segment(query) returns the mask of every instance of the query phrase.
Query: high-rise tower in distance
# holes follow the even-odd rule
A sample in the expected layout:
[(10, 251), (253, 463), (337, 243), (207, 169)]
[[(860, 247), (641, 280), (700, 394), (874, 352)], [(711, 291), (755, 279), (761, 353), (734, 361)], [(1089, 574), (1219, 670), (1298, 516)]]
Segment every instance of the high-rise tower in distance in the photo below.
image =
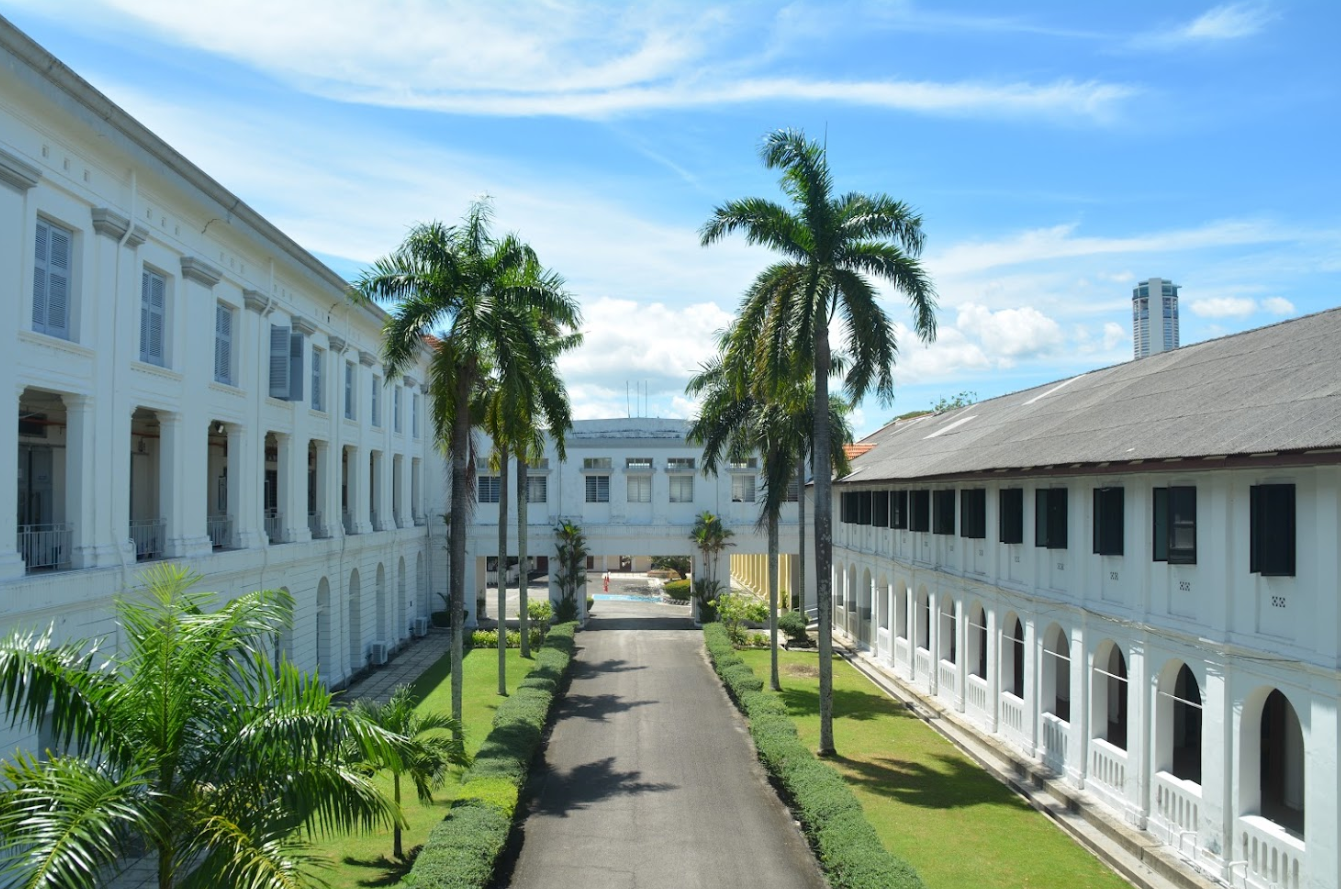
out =
[(1179, 285), (1160, 278), (1151, 278), (1138, 284), (1133, 290), (1133, 333), (1134, 357), (1138, 358), (1179, 348), (1178, 297)]

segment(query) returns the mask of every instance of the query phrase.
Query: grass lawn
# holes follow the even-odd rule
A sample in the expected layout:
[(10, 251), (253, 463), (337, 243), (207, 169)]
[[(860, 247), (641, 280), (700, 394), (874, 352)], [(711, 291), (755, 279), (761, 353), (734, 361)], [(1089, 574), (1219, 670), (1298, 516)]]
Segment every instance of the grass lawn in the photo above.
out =
[[(931, 889), (958, 889), (962, 887), (1067, 887), (1071, 889), (1122, 889), (1130, 885), (1070, 839), (1052, 823), (838, 657), (834, 657), (834, 744), (840, 756), (830, 761), (850, 784), (887, 849), (913, 864)], [(780, 652), (781, 694), (804, 742), (813, 750), (818, 746), (818, 659), (814, 652)], [(766, 651), (740, 651), (741, 657), (767, 685), (770, 654)]]
[[(336, 889), (393, 885), (409, 870), (409, 864), (392, 858), (392, 832), (388, 829), (372, 833), (327, 837), (315, 842), (313, 852), (325, 857), (331, 865), (318, 874)], [(495, 711), (503, 699), (497, 693), (497, 649), (477, 649), (467, 652), (464, 662), (463, 710), (467, 748), (473, 757), (490, 730)], [(459, 775), (449, 779), (430, 806), (421, 806), (415, 797), (412, 783), (402, 778), (402, 799), (409, 826), (403, 833), (404, 848), (409, 855), (423, 844), (430, 831), (443, 818), (458, 785)], [(447, 713), (451, 712), (450, 654), (445, 654), (415, 682), (416, 692), (423, 696), (420, 709)], [(533, 660), (522, 661), (516, 648), (507, 652), (508, 688), (513, 691), (535, 665)], [(388, 774), (376, 778), (388, 796), (392, 794), (392, 779)]]

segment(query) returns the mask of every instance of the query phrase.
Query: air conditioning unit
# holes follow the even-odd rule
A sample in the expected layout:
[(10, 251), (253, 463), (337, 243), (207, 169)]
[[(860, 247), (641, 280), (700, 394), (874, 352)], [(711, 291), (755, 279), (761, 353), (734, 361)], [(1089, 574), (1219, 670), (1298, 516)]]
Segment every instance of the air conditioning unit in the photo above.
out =
[(427, 635), (429, 630), (429, 619), (425, 616), (419, 616), (414, 618), (413, 629), (413, 635), (417, 638), (421, 638)]
[(375, 641), (370, 644), (369, 651), (371, 663), (375, 666), (385, 666), (388, 660), (388, 644), (384, 641)]

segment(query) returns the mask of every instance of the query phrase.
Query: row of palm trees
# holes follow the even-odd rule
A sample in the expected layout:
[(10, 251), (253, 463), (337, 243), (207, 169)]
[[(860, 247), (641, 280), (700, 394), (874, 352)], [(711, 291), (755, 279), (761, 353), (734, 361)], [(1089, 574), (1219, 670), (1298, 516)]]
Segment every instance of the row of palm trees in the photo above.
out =
[[(704, 247), (737, 233), (778, 256), (745, 291), (736, 318), (719, 339), (719, 354), (689, 383), (689, 391), (704, 399), (690, 435), (705, 447), (705, 468), (755, 452), (763, 456), (765, 487), (760, 522), (768, 528), (772, 686), (777, 689), (777, 518), (791, 478), (804, 483), (807, 453), (813, 470), (820, 688), (820, 755), (835, 754), (832, 724), (832, 477), (848, 472), (842, 444), (851, 440), (845, 417), (848, 408), (873, 390), (883, 405), (891, 401), (897, 345), (893, 324), (871, 279), (880, 280), (909, 300), (915, 333), (926, 343), (936, 337), (935, 296), (932, 283), (918, 261), (924, 242), (920, 216), (907, 205), (882, 194), (836, 193), (824, 146), (793, 130), (780, 130), (766, 137), (760, 154), (766, 167), (780, 172), (780, 186), (790, 205), (754, 197), (729, 201), (717, 208), (700, 232)], [(830, 396), (830, 380), (841, 380), (846, 400)], [(836, 353), (830, 339), (835, 331), (840, 339)]]

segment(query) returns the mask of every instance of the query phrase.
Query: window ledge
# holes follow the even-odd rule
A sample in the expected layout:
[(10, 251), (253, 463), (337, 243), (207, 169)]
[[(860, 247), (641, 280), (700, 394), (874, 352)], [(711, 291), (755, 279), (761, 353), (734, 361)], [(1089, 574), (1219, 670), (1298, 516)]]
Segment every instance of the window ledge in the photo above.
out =
[(235, 397), (246, 398), (246, 392), (240, 388), (229, 383), (224, 383), (216, 380), (212, 380), (209, 386), (211, 390), (217, 392)]
[(28, 330), (18, 331), (20, 341), (26, 342), (36, 346), (43, 347), (65, 352), (85, 358), (93, 358), (95, 354), (94, 350), (70, 340)]
[(131, 366), (133, 370), (150, 375), (160, 377), (177, 382), (181, 382), (184, 379), (182, 374), (168, 368), (150, 364), (137, 360), (133, 360)]
[(309, 414), (314, 415), (322, 419), (328, 419), (328, 412), (323, 409), (309, 408)]

